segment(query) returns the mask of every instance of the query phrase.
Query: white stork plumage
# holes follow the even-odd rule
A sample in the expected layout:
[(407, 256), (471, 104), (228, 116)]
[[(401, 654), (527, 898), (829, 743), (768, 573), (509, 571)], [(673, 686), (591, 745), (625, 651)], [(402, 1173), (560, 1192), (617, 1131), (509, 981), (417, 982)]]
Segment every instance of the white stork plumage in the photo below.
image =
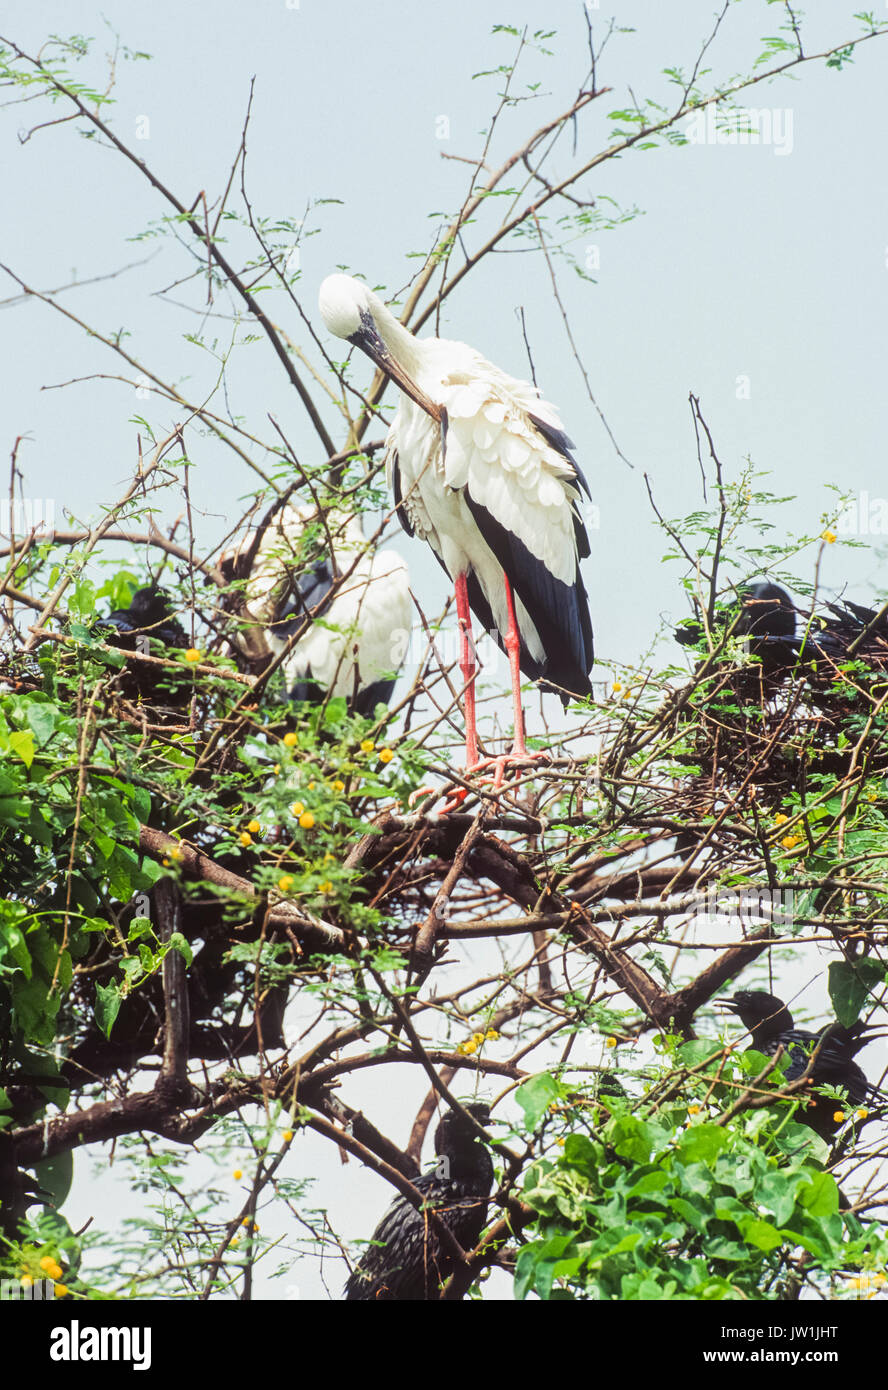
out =
[(327, 512), (322, 525), (315, 507), (285, 505), (275, 516), (261, 537), (244, 591), (246, 613), (264, 626), (268, 644), (275, 657), (284, 652), (294, 634), (311, 618), (311, 625), (287, 654), (281, 666), (290, 699), (319, 701), (327, 694), (347, 697), (356, 713), (372, 716), (377, 704), (389, 702), (408, 646), (412, 612), (406, 563), (394, 550), (369, 550), (358, 518), (335, 511)]
[(589, 675), (593, 662), (593, 633), (579, 562), (590, 550), (580, 511), (580, 490), (590, 493), (557, 414), (532, 385), (507, 375), (464, 343), (434, 338), (416, 339), (363, 283), (343, 274), (333, 274), (320, 286), (319, 309), (328, 330), (362, 349), (398, 386), (402, 394), (387, 440), (387, 473), (403, 529), (427, 541), (455, 585), (465, 692), (467, 770), (479, 766), (474, 697), (475, 670), (470, 608), (509, 656), (514, 702), (514, 743), (509, 762), (527, 758), (520, 690), (521, 673), (554, 686), (565, 700), (591, 694)]

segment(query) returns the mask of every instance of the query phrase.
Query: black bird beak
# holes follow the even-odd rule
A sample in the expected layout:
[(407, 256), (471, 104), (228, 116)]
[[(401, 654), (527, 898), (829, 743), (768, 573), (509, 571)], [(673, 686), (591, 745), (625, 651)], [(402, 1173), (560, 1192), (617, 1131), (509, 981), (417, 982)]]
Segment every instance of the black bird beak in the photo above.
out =
[(350, 337), (349, 341), (366, 353), (381, 371), (390, 377), (400, 389), (433, 419), (440, 423), (443, 413), (443, 408), (435, 403), (424, 393), (390, 353), (370, 318), (367, 314), (367, 320), (357, 332)]
[(735, 1015), (739, 1013), (738, 1007), (734, 1001), (729, 997), (716, 997), (712, 1002), (721, 1008)]

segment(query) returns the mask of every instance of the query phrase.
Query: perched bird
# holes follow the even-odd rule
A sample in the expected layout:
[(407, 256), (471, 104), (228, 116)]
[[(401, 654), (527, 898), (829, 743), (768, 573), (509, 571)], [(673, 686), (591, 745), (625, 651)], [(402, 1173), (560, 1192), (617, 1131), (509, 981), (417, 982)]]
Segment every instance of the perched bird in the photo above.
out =
[[(765, 674), (772, 675), (792, 665), (798, 657), (798, 644), (795, 640), (796, 624), (795, 606), (789, 594), (781, 586), (768, 581), (760, 580), (744, 584), (738, 590), (738, 604), (718, 614), (716, 622), (722, 629), (733, 624), (734, 635), (747, 638), (746, 647), (749, 652), (760, 659)], [(695, 620), (683, 624), (674, 631), (675, 638), (681, 645), (695, 645), (703, 640), (704, 630), (702, 623)]]
[[(412, 615), (407, 566), (394, 550), (369, 551), (358, 517), (328, 511), (321, 522), (316, 508), (286, 506), (277, 513), (260, 539), (245, 589), (245, 613), (264, 626), (269, 647), (275, 656), (286, 653), (281, 667), (290, 699), (320, 701), (328, 694), (348, 697), (353, 711), (370, 717), (378, 704), (389, 702), (407, 651)], [(290, 647), (291, 639), (301, 631), (303, 635)]]
[[(346, 1301), (438, 1301), (441, 1287), (453, 1271), (454, 1261), (423, 1212), (418, 1210), (403, 1196), (397, 1197), (381, 1220), (363, 1257), (350, 1276), (345, 1287)], [(484, 1227), (494, 1169), (490, 1155), (460, 1114), (450, 1112), (440, 1120), (435, 1135), (436, 1166), (412, 1181), (424, 1195), (426, 1206), (435, 1212), (466, 1252), (474, 1248)], [(475, 1102), (464, 1107), (482, 1126), (489, 1121), (489, 1106)]]
[(153, 584), (134, 591), (127, 609), (115, 609), (107, 617), (100, 619), (100, 630), (111, 627), (112, 631), (106, 635), (108, 642), (128, 650), (135, 650), (137, 637), (141, 636), (153, 638), (170, 647), (185, 648), (189, 643), (184, 630), (173, 615), (170, 600), (166, 590)]
[(479, 766), (474, 693), (475, 661), (471, 635), (471, 610), (508, 655), (513, 689), (514, 743), (510, 760), (496, 760), (499, 777), (506, 762), (527, 759), (520, 693), (520, 673), (555, 687), (565, 700), (591, 694), (589, 675), (593, 662), (593, 633), (578, 561), (589, 554), (589, 541), (580, 513), (581, 491), (590, 492), (554, 408), (541, 398), (536, 388), (504, 373), (466, 344), (435, 338), (419, 340), (403, 327), (374, 293), (354, 278), (336, 273), (321, 285), (319, 308), (328, 330), (362, 349), (403, 392), (387, 441), (387, 473), (403, 528), (428, 542), (455, 586), (465, 696), (467, 769)]
[[(751, 1049), (771, 1057), (781, 1045), (789, 1058), (784, 1078), (788, 1082), (800, 1079), (814, 1059), (810, 1077), (811, 1087), (827, 1086), (840, 1088), (847, 1092), (849, 1104), (856, 1107), (865, 1105), (867, 1099), (881, 1099), (881, 1093), (871, 1085), (853, 1058), (871, 1039), (872, 1029), (860, 1022), (849, 1028), (835, 1021), (815, 1033), (795, 1026), (791, 1012), (780, 998), (762, 990), (743, 990), (717, 1001), (737, 1016), (751, 1034)], [(834, 1116), (841, 1111), (837, 1100), (822, 1096), (812, 1096), (798, 1116), (824, 1139), (831, 1139), (842, 1122)]]

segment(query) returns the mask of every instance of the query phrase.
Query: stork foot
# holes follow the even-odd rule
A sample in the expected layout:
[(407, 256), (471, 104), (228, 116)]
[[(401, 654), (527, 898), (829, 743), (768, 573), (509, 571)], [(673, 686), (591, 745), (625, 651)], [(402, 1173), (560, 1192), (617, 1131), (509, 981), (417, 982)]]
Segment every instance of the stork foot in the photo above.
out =
[(480, 785), (491, 784), (495, 792), (505, 789), (510, 783), (505, 780), (507, 771), (512, 768), (517, 771), (529, 769), (536, 761), (549, 761), (550, 754), (544, 750), (531, 752), (523, 748), (483, 760), (473, 771), (473, 773), (490, 766), (494, 769), (493, 774), (480, 778)]

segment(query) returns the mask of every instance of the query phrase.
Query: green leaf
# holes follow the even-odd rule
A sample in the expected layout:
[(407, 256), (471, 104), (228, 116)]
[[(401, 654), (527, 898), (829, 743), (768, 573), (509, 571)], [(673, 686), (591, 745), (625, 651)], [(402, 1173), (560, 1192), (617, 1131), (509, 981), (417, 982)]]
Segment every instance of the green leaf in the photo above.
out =
[(110, 1038), (110, 1033), (120, 1009), (122, 998), (120, 989), (117, 984), (113, 983), (107, 986), (96, 984), (95, 1018), (106, 1038)]
[(9, 736), (9, 746), (11, 751), (30, 769), (36, 751), (33, 733), (29, 730), (20, 730), (12, 732)]
[(730, 1138), (724, 1127), (704, 1123), (694, 1125), (683, 1133), (678, 1141), (678, 1147), (682, 1160), (689, 1163), (698, 1162), (711, 1163), (715, 1158), (730, 1142)]
[(59, 713), (55, 707), (47, 703), (39, 703), (35, 701), (29, 701), (26, 708), (26, 716), (28, 723), (36, 738), (38, 746), (43, 747), (51, 738), (57, 726), (59, 718)]
[(515, 1099), (524, 1112), (525, 1127), (529, 1130), (534, 1130), (551, 1104), (559, 1098), (561, 1090), (556, 1080), (549, 1073), (542, 1073), (530, 1078), (520, 1086), (515, 1093)]
[(40, 1187), (49, 1193), (56, 1208), (60, 1208), (68, 1196), (72, 1184), (74, 1167), (73, 1150), (67, 1150), (51, 1158), (40, 1161), (35, 1166), (36, 1179)]
[(184, 958), (187, 966), (191, 966), (193, 959), (193, 951), (187, 939), (180, 932), (173, 932), (170, 936), (168, 945), (169, 949), (178, 951)]
[(886, 979), (886, 969), (882, 963), (870, 957), (863, 956), (852, 961), (835, 961), (830, 964), (828, 972), (828, 990), (838, 1021), (846, 1027), (852, 1026), (857, 1020), (870, 989)]

